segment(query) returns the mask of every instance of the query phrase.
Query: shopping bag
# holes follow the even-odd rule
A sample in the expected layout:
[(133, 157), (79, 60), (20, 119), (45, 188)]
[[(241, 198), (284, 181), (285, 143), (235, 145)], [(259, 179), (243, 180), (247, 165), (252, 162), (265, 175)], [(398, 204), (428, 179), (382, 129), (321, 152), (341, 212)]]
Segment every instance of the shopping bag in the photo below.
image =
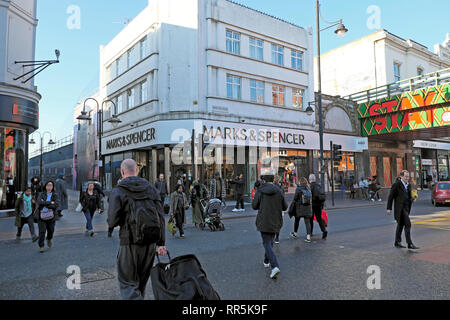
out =
[[(326, 227), (328, 227), (328, 218), (326, 210), (322, 210), (322, 214), (321, 215), (322, 219), (324, 222)], [(317, 219), (315, 215), (314, 217), (314, 221), (318, 222), (317, 221)]]
[(173, 235), (175, 235), (177, 231), (177, 228), (173, 218), (170, 218), (168, 222), (168, 227), (167, 225), (169, 232)]
[(197, 300), (220, 300), (218, 293), (214, 290), (205, 273), (199, 261), (195, 255), (186, 255), (171, 259), (168, 252), (169, 263), (161, 263), (158, 253), (156, 255), (158, 262), (151, 270), (150, 276), (155, 300), (180, 300), (184, 301)]
[(81, 203), (78, 203), (78, 204), (75, 210), (77, 212), (81, 212), (82, 211), (82, 207)]

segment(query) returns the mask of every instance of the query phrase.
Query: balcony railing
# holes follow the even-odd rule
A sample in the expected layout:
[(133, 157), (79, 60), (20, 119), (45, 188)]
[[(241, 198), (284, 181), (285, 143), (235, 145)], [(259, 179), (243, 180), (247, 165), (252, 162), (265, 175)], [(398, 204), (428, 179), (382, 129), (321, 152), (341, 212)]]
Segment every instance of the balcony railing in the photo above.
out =
[(384, 98), (389, 98), (407, 92), (434, 86), (450, 83), (450, 68), (449, 68), (403, 80), (394, 83), (363, 91), (344, 97), (346, 99), (352, 100), (358, 103), (363, 103), (381, 99)]
[[(56, 141), (54, 145), (48, 145), (43, 147), (43, 154), (56, 150), (71, 144), (72, 142), (73, 144), (73, 136), (71, 135), (60, 140)], [(31, 159), (35, 157), (40, 156), (41, 151), (40, 148), (39, 143), (37, 146), (39, 147), (38, 149), (29, 154), (29, 159)]]

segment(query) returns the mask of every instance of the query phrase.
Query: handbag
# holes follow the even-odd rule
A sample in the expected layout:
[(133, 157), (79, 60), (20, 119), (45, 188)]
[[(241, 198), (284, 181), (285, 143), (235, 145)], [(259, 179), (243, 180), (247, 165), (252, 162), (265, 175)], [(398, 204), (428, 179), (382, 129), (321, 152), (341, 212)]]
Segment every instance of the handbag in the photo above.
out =
[(161, 263), (158, 253), (156, 256), (159, 263), (151, 269), (150, 276), (155, 300), (179, 300), (183, 301), (200, 300), (221, 300), (218, 294), (214, 289), (208, 279), (199, 261), (195, 255), (186, 255), (171, 259), (168, 251), (169, 263)]
[[(325, 227), (328, 227), (328, 218), (326, 210), (322, 210), (321, 217), (325, 224)], [(317, 219), (315, 215), (314, 216), (314, 221), (318, 222), (317, 221)]]
[(171, 217), (168, 222), (168, 225), (167, 226), (170, 233), (174, 236), (176, 234), (177, 230), (177, 228), (173, 218)]
[(54, 219), (55, 215), (54, 217), (54, 212), (53, 210), (49, 210), (45, 211), (41, 210), (40, 213), (40, 219), (44, 221), (46, 221)]
[(75, 210), (77, 212), (81, 212), (82, 211), (82, 207), (81, 203), (78, 203), (78, 204)]

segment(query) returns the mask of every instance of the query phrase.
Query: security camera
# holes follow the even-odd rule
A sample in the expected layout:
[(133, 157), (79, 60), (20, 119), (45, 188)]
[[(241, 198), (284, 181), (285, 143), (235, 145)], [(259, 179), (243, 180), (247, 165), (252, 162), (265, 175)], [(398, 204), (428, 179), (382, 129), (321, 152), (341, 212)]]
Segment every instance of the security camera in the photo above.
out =
[(56, 57), (59, 62), (60, 53), (61, 52), (57, 49), (56, 48), (55, 53)]

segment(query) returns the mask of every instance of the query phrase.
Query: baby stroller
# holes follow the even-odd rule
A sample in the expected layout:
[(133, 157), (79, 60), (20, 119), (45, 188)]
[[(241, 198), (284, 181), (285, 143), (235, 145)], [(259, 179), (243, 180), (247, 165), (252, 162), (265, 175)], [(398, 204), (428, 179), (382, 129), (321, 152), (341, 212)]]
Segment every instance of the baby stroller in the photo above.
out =
[(201, 203), (204, 208), (203, 212), (203, 216), (202, 218), (204, 222), (200, 224), (200, 227), (203, 231), (207, 225), (212, 232), (217, 231), (225, 231), (225, 227), (220, 218), (221, 214), (222, 207), (223, 205), (221, 200), (217, 199), (210, 199), (206, 205), (206, 200), (201, 200)]

